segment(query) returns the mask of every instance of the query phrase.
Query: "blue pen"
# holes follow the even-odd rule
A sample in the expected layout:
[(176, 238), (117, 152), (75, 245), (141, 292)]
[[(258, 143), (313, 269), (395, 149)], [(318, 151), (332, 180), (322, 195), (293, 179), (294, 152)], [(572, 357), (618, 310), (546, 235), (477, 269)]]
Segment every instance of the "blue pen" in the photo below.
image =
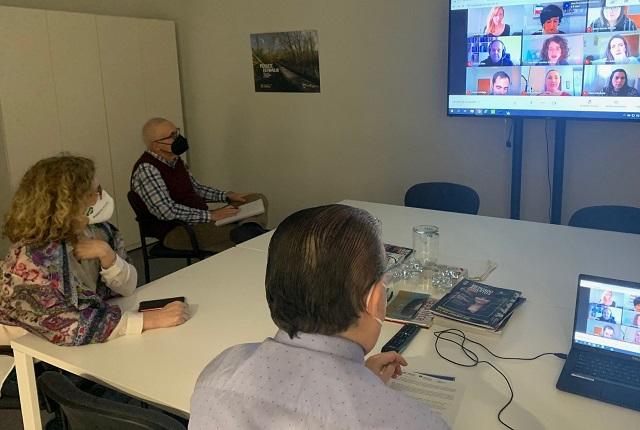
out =
[(421, 375), (432, 377), (438, 379), (449, 381), (455, 381), (456, 378), (452, 376), (440, 375), (433, 374), (420, 372), (415, 372)]

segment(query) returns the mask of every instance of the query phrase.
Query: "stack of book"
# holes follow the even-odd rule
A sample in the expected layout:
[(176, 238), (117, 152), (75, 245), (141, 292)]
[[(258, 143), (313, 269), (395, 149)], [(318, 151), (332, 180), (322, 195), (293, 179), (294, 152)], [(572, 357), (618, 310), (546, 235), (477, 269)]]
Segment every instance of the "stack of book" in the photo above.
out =
[(447, 321), (453, 321), (495, 332), (501, 332), (515, 310), (526, 300), (520, 291), (495, 287), (469, 280), (464, 278), (446, 295), (431, 307), (431, 313), (441, 319), (442, 325), (447, 325)]

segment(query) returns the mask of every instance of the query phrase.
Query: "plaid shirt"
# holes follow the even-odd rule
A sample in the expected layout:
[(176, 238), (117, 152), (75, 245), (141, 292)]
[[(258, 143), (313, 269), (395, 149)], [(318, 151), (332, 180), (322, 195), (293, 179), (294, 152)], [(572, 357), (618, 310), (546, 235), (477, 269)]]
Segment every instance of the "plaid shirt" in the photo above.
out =
[[(161, 220), (171, 220), (178, 219), (192, 224), (199, 223), (205, 223), (210, 221), (210, 211), (190, 207), (177, 203), (171, 198), (167, 187), (158, 169), (150, 164), (146, 163), (141, 163), (132, 175), (132, 188), (146, 204), (149, 212)], [(227, 200), (226, 192), (200, 184), (189, 172), (190, 180), (197, 194), (207, 202), (222, 202)], [(176, 160), (168, 161), (149, 151), (145, 151), (151, 155), (171, 167), (175, 167)]]

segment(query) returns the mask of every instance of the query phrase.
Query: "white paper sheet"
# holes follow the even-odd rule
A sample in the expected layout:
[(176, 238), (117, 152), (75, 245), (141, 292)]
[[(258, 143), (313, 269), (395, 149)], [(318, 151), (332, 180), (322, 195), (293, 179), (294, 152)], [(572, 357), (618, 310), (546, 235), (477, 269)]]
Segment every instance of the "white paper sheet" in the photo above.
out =
[(411, 372), (406, 372), (390, 383), (390, 387), (394, 389), (402, 392), (411, 397), (421, 401), (430, 406), (433, 412), (439, 415), (452, 427), (453, 427), (462, 399), (464, 392), (464, 386), (461, 382), (442, 379)]
[(252, 202), (246, 203), (242, 205), (238, 206), (239, 211), (236, 215), (219, 220), (215, 222), (215, 226), (221, 226), (237, 221), (253, 216), (261, 214), (265, 212), (265, 208), (261, 199), (259, 199)]

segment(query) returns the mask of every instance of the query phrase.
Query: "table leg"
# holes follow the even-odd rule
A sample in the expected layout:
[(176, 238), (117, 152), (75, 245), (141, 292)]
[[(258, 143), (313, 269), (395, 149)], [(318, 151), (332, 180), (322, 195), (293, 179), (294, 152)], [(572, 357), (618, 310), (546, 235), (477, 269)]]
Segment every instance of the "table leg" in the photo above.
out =
[(42, 430), (42, 426), (38, 399), (38, 395), (36, 382), (34, 365), (32, 357), (24, 353), (14, 349), (14, 355), (18, 384), (21, 408), (22, 412), (23, 424), (25, 430)]

